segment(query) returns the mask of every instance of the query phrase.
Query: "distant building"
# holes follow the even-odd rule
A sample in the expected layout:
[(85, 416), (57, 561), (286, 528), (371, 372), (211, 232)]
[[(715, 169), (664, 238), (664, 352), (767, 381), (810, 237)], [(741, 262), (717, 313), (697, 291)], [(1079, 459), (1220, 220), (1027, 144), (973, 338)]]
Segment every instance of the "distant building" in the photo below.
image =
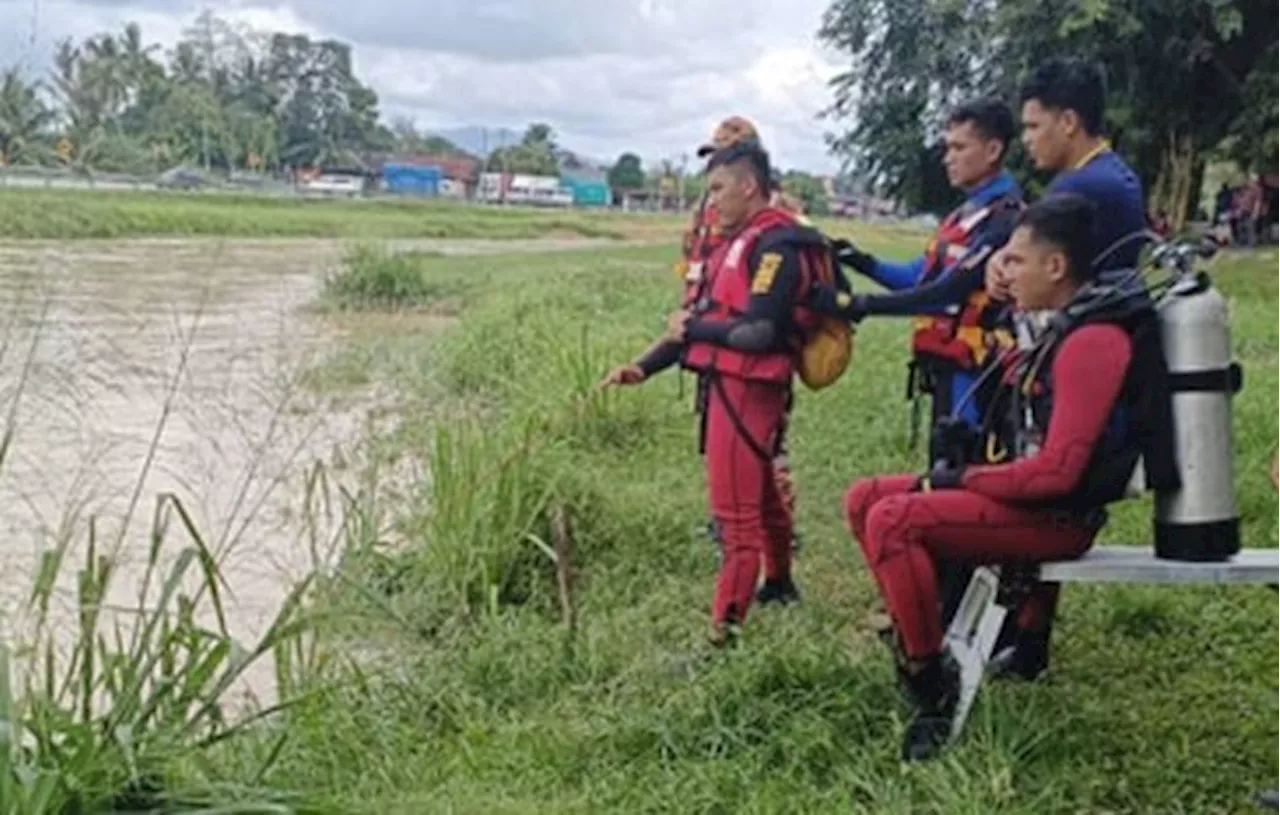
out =
[(421, 197), (436, 197), (440, 195), (443, 175), (440, 167), (435, 165), (420, 165), (392, 163), (387, 163), (382, 166), (382, 181), (385, 192), (395, 195), (405, 195)]
[(608, 207), (612, 202), (612, 193), (605, 170), (597, 168), (582, 168), (562, 171), (561, 184), (571, 192), (574, 206), (594, 208)]
[(424, 197), (445, 197), (459, 199), (469, 199), (474, 197), (480, 169), (480, 159), (465, 155), (416, 154), (412, 155), (394, 154), (375, 154), (367, 157), (367, 161), (380, 181), (380, 186), (386, 193)]
[(573, 205), (574, 201), (573, 193), (561, 185), (561, 180), (553, 176), (544, 176), (504, 173), (485, 173), (480, 174), (475, 200), (493, 203), (503, 203), (542, 206), (568, 207)]

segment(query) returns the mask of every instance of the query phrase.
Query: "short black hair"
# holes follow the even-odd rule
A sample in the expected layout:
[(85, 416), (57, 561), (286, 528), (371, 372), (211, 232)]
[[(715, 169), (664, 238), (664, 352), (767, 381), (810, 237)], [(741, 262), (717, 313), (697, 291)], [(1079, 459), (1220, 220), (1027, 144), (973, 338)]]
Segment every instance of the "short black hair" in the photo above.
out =
[(1107, 92), (1105, 76), (1100, 66), (1096, 63), (1077, 58), (1052, 58), (1040, 64), (1023, 83), (1019, 97), (1022, 104), (1034, 99), (1045, 108), (1061, 111), (1072, 110), (1078, 115), (1087, 133), (1091, 135), (1098, 135), (1102, 129)]
[(708, 173), (718, 167), (727, 166), (736, 166), (745, 164), (752, 173), (762, 194), (767, 196), (773, 187), (772, 181), (773, 175), (769, 155), (757, 140), (745, 140), (719, 150), (712, 155), (707, 166)]
[(1089, 283), (1095, 276), (1093, 268), (1093, 231), (1097, 208), (1088, 198), (1074, 193), (1057, 193), (1048, 196), (1025, 210), (1020, 215), (1017, 226), (1028, 228), (1034, 241), (1050, 244), (1064, 253), (1069, 261), (1071, 277), (1079, 283)]
[(1002, 144), (1003, 150), (1007, 149), (1015, 134), (1015, 122), (1009, 106), (1000, 100), (990, 97), (982, 97), (965, 102), (952, 110), (947, 120), (947, 127), (953, 127), (968, 123), (985, 139), (998, 141)]

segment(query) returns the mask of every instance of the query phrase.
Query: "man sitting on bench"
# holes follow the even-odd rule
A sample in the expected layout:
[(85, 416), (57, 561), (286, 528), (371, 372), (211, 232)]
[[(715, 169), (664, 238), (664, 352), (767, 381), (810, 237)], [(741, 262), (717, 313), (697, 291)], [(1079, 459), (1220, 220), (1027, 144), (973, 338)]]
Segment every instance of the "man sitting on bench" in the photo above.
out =
[[(846, 515), (893, 619), (901, 682), (917, 710), (901, 746), (904, 761), (932, 758), (949, 737), (959, 691), (959, 671), (953, 658), (944, 649), (935, 560), (988, 564), (1029, 564), (1077, 558), (1091, 547), (1106, 518), (1103, 506), (1122, 497), (1140, 456), (1146, 465), (1148, 483), (1178, 478), (1169, 452), (1172, 448), (1167, 377), (1156, 316), (1148, 298), (1133, 294), (1134, 287), (1107, 286), (1093, 280), (1090, 256), (1093, 205), (1076, 195), (1049, 196), (1023, 213), (1005, 251), (1017, 308), (1053, 315), (1035, 345), (995, 372), (1002, 377), (999, 398), (984, 429), (995, 464), (967, 465), (957, 462), (935, 466), (929, 474), (879, 477), (857, 481), (846, 495)], [(1056, 586), (1038, 584), (1016, 619), (1020, 630), (1036, 643), (1035, 631), (1045, 627), (1056, 598)], [(1042, 657), (1047, 660), (1047, 637), (1042, 637)], [(1165, 455), (1150, 455), (1161, 444)]]

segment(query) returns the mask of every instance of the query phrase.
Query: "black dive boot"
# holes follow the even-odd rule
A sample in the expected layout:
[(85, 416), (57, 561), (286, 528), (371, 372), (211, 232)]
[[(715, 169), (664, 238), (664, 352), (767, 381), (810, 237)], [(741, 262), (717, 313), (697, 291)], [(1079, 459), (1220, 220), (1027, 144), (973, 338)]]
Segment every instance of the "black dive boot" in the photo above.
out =
[(999, 648), (989, 664), (987, 673), (994, 679), (1037, 681), (1046, 673), (1049, 662), (1050, 628), (1039, 631), (1017, 630), (1007, 647)]
[(764, 606), (776, 603), (784, 606), (800, 602), (800, 594), (791, 576), (782, 577), (770, 580), (766, 579), (757, 592), (756, 601), (759, 605)]
[(899, 667), (899, 678), (917, 708), (916, 714), (906, 729), (902, 746), (901, 757), (903, 761), (922, 761), (934, 758), (949, 740), (960, 693), (960, 668), (947, 650), (943, 652), (930, 658), (923, 668), (915, 674)]

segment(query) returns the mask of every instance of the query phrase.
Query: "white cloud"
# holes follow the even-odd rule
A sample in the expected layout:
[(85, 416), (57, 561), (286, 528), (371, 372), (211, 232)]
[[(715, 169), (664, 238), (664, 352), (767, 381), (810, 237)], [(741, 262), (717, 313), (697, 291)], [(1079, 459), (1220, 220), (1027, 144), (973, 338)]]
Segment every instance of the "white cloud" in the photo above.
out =
[[(778, 164), (827, 171), (835, 168), (821, 137), (830, 125), (815, 118), (831, 99), (826, 83), (838, 64), (813, 41), (826, 0), (796, 0), (787, 8), (768, 0), (441, 0), (429, 2), (301, 0), (281, 3), (229, 2), (213, 11), (252, 28), (334, 37), (352, 43), (358, 75), (379, 93), (385, 113), (412, 116), (424, 127), (503, 126), (518, 129), (533, 119), (552, 123), (565, 145), (587, 155), (610, 159), (625, 150), (635, 150), (651, 160), (691, 155), (720, 117), (739, 113), (756, 121)], [(30, 66), (46, 65), (56, 40), (116, 29), (131, 19), (140, 23), (146, 40), (172, 46), (199, 8), (193, 3), (159, 0), (56, 2), (0, 0), (0, 54), (16, 54)], [(35, 46), (29, 47), (33, 9), (38, 9)]]

